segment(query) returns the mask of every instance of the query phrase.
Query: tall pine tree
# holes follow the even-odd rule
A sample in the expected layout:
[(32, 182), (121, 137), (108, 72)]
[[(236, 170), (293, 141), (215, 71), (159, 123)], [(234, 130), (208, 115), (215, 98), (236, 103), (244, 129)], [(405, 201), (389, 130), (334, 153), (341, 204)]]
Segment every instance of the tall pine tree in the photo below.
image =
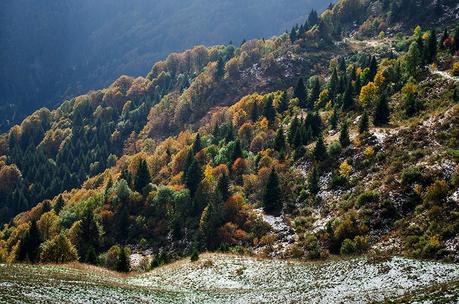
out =
[(263, 203), (264, 211), (269, 214), (273, 214), (276, 215), (280, 213), (283, 207), (282, 197), (279, 179), (278, 175), (274, 168), (273, 168), (268, 178), (268, 180), (265, 186), (263, 197)]
[(298, 98), (300, 107), (305, 108), (307, 107), (307, 90), (304, 84), (303, 78), (300, 78), (298, 81), (297, 85), (294, 90), (294, 97)]
[(135, 189), (137, 192), (142, 193), (144, 188), (151, 182), (151, 179), (147, 164), (145, 160), (143, 159), (142, 158), (139, 162), (134, 182)]
[(373, 123), (375, 126), (379, 126), (387, 124), (389, 121), (390, 113), (390, 109), (388, 103), (387, 98), (385, 94), (382, 94), (378, 100), (377, 104), (374, 111), (373, 118)]

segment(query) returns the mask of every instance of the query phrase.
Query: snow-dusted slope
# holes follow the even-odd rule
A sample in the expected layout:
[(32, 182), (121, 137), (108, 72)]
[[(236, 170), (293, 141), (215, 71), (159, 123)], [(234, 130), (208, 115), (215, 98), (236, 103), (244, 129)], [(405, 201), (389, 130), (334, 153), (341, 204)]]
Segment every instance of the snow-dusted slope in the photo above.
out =
[(459, 295), (457, 284), (459, 280), (459, 265), (406, 259), (398, 257), (381, 260), (365, 258), (312, 263), (294, 261), (262, 260), (246, 257), (218, 254), (207, 254), (201, 256), (199, 261), (192, 263), (187, 260), (180, 261), (145, 274), (128, 277), (122, 277), (107, 271), (79, 270), (63, 266), (36, 266), (16, 265), (0, 267), (0, 302), (5, 303), (42, 301), (47, 302), (86, 303), (265, 303), (296, 303), (300, 302), (323, 303), (365, 303), (398, 298), (408, 293), (424, 295), (429, 292), (425, 288), (447, 283), (452, 285), (451, 290), (443, 291), (437, 296), (448, 297), (454, 301)]

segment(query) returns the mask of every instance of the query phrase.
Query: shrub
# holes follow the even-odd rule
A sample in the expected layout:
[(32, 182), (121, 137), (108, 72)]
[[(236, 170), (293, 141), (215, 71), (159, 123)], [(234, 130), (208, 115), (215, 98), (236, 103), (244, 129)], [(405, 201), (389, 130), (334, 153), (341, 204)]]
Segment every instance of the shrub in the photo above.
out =
[(459, 76), (459, 62), (457, 62), (453, 64), (453, 67), (452, 72), (453, 76)]
[(342, 148), (340, 143), (338, 142), (340, 141), (335, 141), (331, 143), (328, 148), (328, 152), (331, 157), (336, 157), (340, 155)]
[(191, 254), (190, 260), (193, 262), (197, 261), (199, 258), (199, 250), (198, 252), (197, 248), (194, 248)]
[(364, 236), (356, 236), (353, 240), (347, 239), (344, 240), (341, 247), (340, 252), (341, 255), (347, 255), (358, 254), (362, 253), (367, 250), (369, 246), (368, 243), (368, 237)]
[(448, 186), (445, 180), (438, 180), (429, 186), (424, 196), (424, 201), (426, 202), (439, 203), (443, 202), (446, 198), (448, 193)]
[(401, 176), (401, 181), (404, 186), (408, 186), (413, 184), (416, 183), (421, 183), (421, 185), (424, 181), (424, 177), (419, 167), (413, 167), (411, 168), (404, 169)]
[(378, 197), (379, 196), (375, 193), (370, 191), (366, 191), (359, 195), (356, 202), (356, 207), (358, 207), (359, 208), (368, 203), (375, 202), (377, 201)]
[(73, 246), (63, 232), (50, 240), (44, 243), (40, 257), (41, 262), (45, 262), (64, 263), (74, 261), (78, 259), (77, 249)]

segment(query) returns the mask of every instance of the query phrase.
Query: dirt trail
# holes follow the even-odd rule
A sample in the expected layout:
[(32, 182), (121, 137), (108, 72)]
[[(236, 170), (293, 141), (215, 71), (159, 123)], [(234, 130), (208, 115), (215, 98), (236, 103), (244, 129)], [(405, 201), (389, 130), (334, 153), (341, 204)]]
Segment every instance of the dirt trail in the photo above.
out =
[(433, 66), (429, 66), (427, 67), (430, 73), (434, 75), (437, 75), (447, 80), (453, 81), (455, 82), (459, 82), (459, 77), (455, 76), (453, 76), (447, 72), (445, 71), (440, 71), (436, 68), (431, 67)]

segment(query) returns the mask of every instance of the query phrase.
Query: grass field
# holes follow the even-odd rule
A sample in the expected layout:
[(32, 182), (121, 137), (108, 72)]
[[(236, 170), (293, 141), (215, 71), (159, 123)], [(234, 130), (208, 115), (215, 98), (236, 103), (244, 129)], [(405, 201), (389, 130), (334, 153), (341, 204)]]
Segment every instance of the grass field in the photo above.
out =
[(459, 265), (425, 261), (411, 260), (397, 257), (386, 259), (359, 258), (321, 262), (305, 262), (257, 259), (224, 254), (205, 254), (195, 263), (184, 260), (162, 267), (148, 273), (125, 276), (99, 268), (79, 264), (61, 265), (0, 265), (0, 303), (7, 303), (304, 303), (362, 303), (392, 301), (398, 302), (437, 303), (457, 303), (459, 299)]

